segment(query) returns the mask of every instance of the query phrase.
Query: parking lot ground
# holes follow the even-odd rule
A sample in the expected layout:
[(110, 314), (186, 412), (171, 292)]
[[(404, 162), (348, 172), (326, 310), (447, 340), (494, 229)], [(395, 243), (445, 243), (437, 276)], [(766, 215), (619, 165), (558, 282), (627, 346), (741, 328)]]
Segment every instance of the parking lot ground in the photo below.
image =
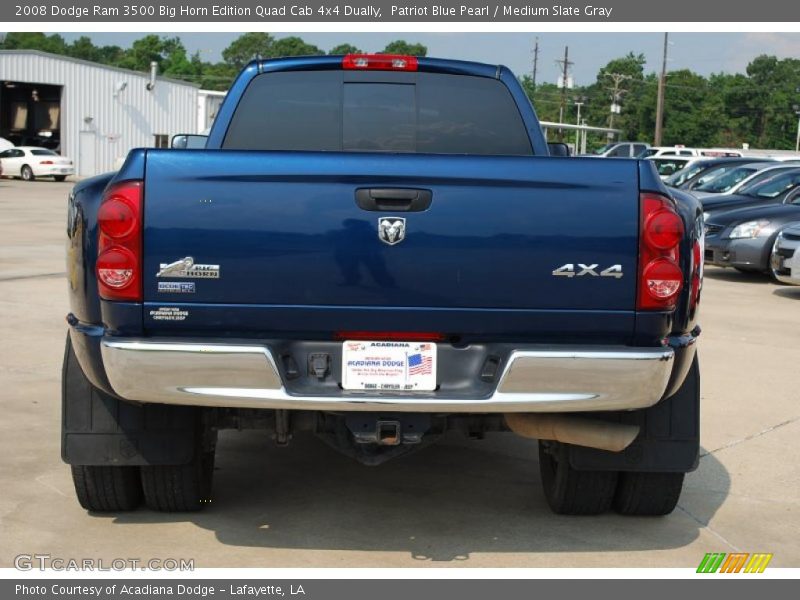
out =
[(702, 456), (698, 470), (689, 475), (677, 511), (665, 518), (623, 518), (614, 514), (581, 518), (555, 516), (548, 510), (540, 488), (535, 443), (500, 433), (478, 442), (452, 437), (413, 455), (376, 467), (365, 467), (341, 456), (313, 437), (297, 437), (287, 448), (278, 448), (259, 432), (225, 432), (220, 436), (213, 502), (201, 513), (161, 514), (144, 509), (120, 514), (86, 514), (75, 500), (68, 467), (60, 461), (60, 373), (67, 313), (64, 249), (65, 204), (71, 183), (0, 181), (0, 407), (0, 567), (12, 566), (15, 555), (41, 553), (63, 558), (191, 558), (197, 567), (696, 567), (706, 552), (772, 552), (772, 566), (800, 567), (800, 288), (781, 287), (760, 276), (708, 268), (703, 295), (700, 352), (702, 379)]

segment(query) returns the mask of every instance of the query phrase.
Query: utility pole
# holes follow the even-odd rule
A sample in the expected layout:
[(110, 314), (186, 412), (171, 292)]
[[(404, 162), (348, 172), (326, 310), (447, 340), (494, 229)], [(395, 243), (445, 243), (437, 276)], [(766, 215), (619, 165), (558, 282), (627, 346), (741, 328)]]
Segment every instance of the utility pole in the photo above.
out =
[[(559, 117), (559, 122), (563, 123), (566, 111), (568, 82), (569, 74), (569, 68), (575, 63), (569, 61), (568, 52), (568, 46), (565, 46), (564, 60), (557, 60), (556, 63), (561, 66), (562, 70), (561, 93), (561, 99)], [(563, 141), (563, 130), (559, 128), (559, 142)]]
[(800, 152), (800, 110), (796, 110), (796, 114), (798, 117), (798, 123), (797, 130), (796, 143), (795, 152)]
[[(793, 109), (798, 119), (796, 142), (795, 152), (800, 152), (800, 104), (794, 104)], [(796, 91), (800, 95), (800, 87), (796, 87)]]
[(655, 131), (654, 138), (654, 145), (659, 147), (662, 143), (663, 131), (663, 117), (666, 73), (668, 42), (668, 33), (664, 33), (664, 39), (662, 68), (658, 84)]
[(795, 152), (800, 152), (800, 112), (798, 112), (798, 124), (796, 141), (796, 145)]
[(532, 78), (532, 88), (535, 92), (538, 64), (539, 46), (538, 35), (535, 39), (535, 44), (533, 53), (534, 55), (533, 61)]
[[(606, 73), (606, 76), (610, 78), (612, 82), (612, 87), (607, 88), (611, 93), (610, 97), (612, 102), (610, 107), (609, 128), (613, 128), (615, 114), (620, 114), (621, 109), (619, 104), (618, 104), (624, 94), (629, 91), (621, 86), (623, 82), (632, 78), (631, 76), (619, 73)], [(614, 134), (610, 132), (606, 135), (610, 142)]]
[(585, 155), (587, 151), (587, 135), (588, 133), (585, 127), (587, 124), (585, 117), (581, 123), (584, 127), (582, 131), (582, 135), (580, 153)]
[[(586, 103), (582, 102), (574, 102), (574, 104), (577, 108), (577, 118), (576, 123), (579, 127), (581, 123), (581, 116), (580, 118), (581, 111), (581, 107)], [(579, 128), (576, 132), (576, 145), (575, 143), (576, 152), (577, 154), (579, 148), (581, 131)]]

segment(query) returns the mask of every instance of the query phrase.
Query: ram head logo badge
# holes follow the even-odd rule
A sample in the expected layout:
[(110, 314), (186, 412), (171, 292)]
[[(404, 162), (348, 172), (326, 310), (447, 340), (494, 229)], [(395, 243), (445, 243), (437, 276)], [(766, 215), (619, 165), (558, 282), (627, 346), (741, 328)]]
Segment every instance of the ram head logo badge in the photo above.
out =
[(399, 243), (405, 239), (406, 227), (406, 219), (399, 217), (381, 217), (378, 221), (378, 235), (380, 240), (389, 245), (394, 245)]

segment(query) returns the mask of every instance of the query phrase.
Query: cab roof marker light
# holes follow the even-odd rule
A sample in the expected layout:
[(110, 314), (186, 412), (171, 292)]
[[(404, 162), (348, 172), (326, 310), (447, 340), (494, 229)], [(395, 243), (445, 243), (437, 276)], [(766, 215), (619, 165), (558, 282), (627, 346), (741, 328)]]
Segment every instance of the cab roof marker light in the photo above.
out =
[(418, 62), (416, 57), (412, 56), (388, 54), (348, 54), (342, 58), (342, 68), (346, 70), (383, 70), (406, 71), (418, 71)]

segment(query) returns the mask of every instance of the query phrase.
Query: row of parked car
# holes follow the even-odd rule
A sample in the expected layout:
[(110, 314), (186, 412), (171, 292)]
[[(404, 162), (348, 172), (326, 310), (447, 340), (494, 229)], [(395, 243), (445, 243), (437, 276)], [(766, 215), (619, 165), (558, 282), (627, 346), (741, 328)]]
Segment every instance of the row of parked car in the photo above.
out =
[(593, 156), (611, 158), (636, 158), (650, 160), (667, 186), (690, 193), (699, 199), (704, 209), (705, 233), (705, 263), (724, 267), (732, 267), (743, 272), (763, 272), (784, 283), (800, 286), (800, 160), (800, 154), (780, 151), (768, 152), (721, 148), (691, 148), (682, 146), (652, 147), (642, 142), (618, 142), (609, 144), (595, 152)]
[(663, 180), (669, 186), (693, 194), (703, 204), (705, 227), (705, 263), (724, 267), (732, 267), (743, 272), (763, 272), (784, 283), (800, 285), (800, 204), (800, 158), (778, 161), (767, 158), (739, 157), (695, 159)]

